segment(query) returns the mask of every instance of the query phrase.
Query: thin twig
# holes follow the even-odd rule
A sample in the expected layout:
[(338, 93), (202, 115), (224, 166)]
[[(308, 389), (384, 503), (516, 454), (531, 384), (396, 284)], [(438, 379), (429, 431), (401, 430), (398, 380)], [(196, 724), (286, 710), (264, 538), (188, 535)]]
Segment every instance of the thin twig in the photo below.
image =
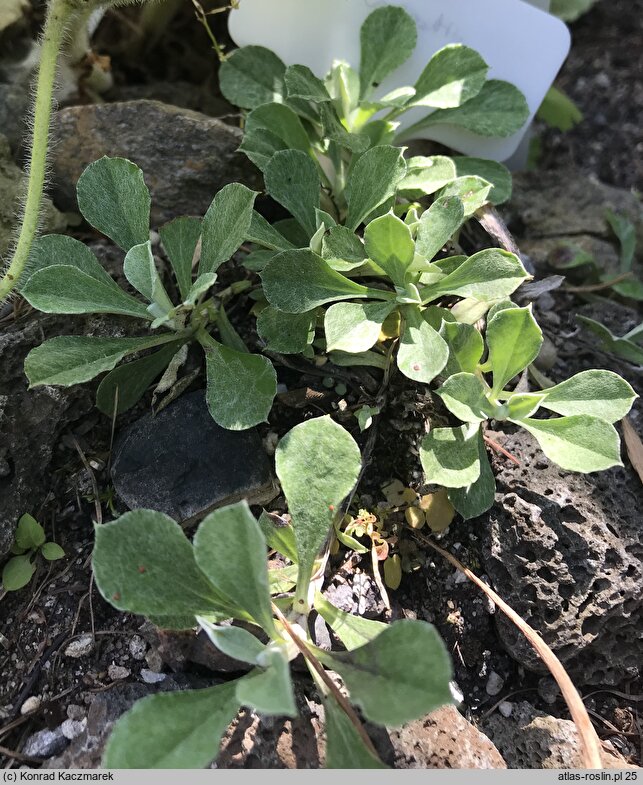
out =
[(632, 277), (632, 272), (628, 272), (619, 275), (609, 280), (597, 284), (574, 287), (567, 286), (563, 287), (565, 292), (574, 293), (586, 293), (602, 291), (608, 289), (617, 284)]
[(490, 438), (484, 435), (484, 442), (494, 449), (502, 454), (518, 466), (522, 465), (520, 461), (508, 451), (499, 444)]
[(310, 650), (307, 645), (297, 634), (277, 606), (273, 602), (272, 610), (281, 623), (296, 647), (314, 670), (352, 723), (368, 750), (379, 760), (379, 756), (371, 740), (353, 708), (327, 673), (323, 666)]
[(428, 538), (415, 531), (413, 533), (419, 541), (437, 552), (483, 591), (524, 635), (548, 668), (556, 681), (566, 702), (580, 737), (584, 767), (588, 769), (603, 769), (600, 751), (601, 747), (599, 738), (579, 694), (562, 664), (539, 634), (532, 628), (492, 589), (453, 556)]
[(96, 515), (96, 523), (100, 525), (102, 522), (102, 511), (100, 501), (100, 495), (95, 475), (83, 451), (74, 434), (70, 434), (72, 439), (83, 464), (89, 475), (93, 493), (94, 495), (94, 503)]
[(43, 763), (43, 758), (36, 757), (23, 754), (16, 751), (11, 750), (1, 745), (0, 746), (0, 753), (6, 756), (17, 760), (22, 762), (31, 763)]

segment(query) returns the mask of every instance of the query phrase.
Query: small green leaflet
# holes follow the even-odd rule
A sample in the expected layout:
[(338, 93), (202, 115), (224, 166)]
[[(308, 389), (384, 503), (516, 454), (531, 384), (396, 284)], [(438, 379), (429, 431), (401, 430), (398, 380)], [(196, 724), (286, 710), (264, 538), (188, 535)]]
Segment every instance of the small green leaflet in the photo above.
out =
[(409, 227), (391, 212), (372, 221), (367, 226), (364, 233), (366, 255), (373, 261), (386, 273), (396, 286), (404, 287), (407, 271), (414, 259), (415, 253), (415, 244)]
[(245, 239), (256, 244), (273, 251), (284, 251), (296, 247), (276, 229), (262, 216), (254, 210), (252, 215), (251, 222)]
[(404, 325), (397, 357), (397, 364), (402, 373), (412, 380), (428, 384), (442, 371), (449, 357), (449, 349), (443, 338), (427, 322), (418, 308), (414, 306), (408, 306), (403, 309)]
[(18, 522), (15, 538), (15, 545), (21, 550), (25, 551), (42, 546), (45, 542), (46, 536), (43, 528), (30, 514), (23, 514)]
[(288, 148), (302, 151), (308, 154), (312, 154), (311, 144), (307, 133), (301, 121), (295, 112), (287, 106), (279, 103), (269, 103), (260, 106), (253, 110), (246, 119), (246, 133), (249, 134), (258, 129), (270, 132), (285, 142)]
[(41, 553), (44, 559), (48, 561), (56, 561), (64, 558), (65, 554), (64, 550), (57, 544), (53, 542), (47, 542), (42, 545)]
[(103, 157), (88, 166), (78, 180), (77, 189), (77, 196), (79, 208), (85, 219), (96, 229), (111, 239), (125, 251), (136, 245), (146, 242), (149, 238), (150, 209), (151, 197), (144, 180), (142, 171), (133, 163), (123, 158), (113, 158)]
[(322, 255), (332, 268), (338, 271), (349, 271), (363, 265), (367, 258), (363, 242), (356, 234), (344, 226), (339, 225), (332, 228), (324, 237), (322, 243)]
[(17, 591), (26, 586), (31, 581), (36, 569), (36, 565), (31, 560), (30, 555), (18, 555), (11, 558), (4, 566), (2, 572), (2, 582), (3, 588), (7, 591)]
[[(157, 269), (152, 251), (151, 243), (148, 239), (145, 243), (131, 247), (125, 258), (123, 267), (125, 275), (130, 284), (150, 302), (158, 306), (160, 313), (165, 315), (172, 311), (174, 307), (163, 285)], [(156, 309), (153, 313), (157, 313)]]
[(333, 696), (330, 695), (324, 699), (326, 739), (326, 769), (383, 769), (387, 768), (366, 746), (353, 724)]
[(464, 488), (473, 484), (480, 477), (481, 467), (478, 442), (478, 424), (463, 426), (459, 428), (433, 428), (421, 443), (420, 456), (427, 482), (442, 485), (448, 488)]
[(352, 353), (361, 353), (367, 351), (378, 341), (383, 324), (386, 319), (396, 307), (396, 303), (384, 302), (372, 302), (370, 303), (338, 303), (331, 306), (326, 312), (324, 325), (327, 343), (327, 351), (337, 350)]
[(103, 267), (89, 248), (74, 238), (63, 235), (46, 235), (35, 239), (30, 252), (28, 271), (29, 277), (46, 268), (59, 265), (76, 267), (82, 272), (93, 278), (110, 286), (114, 286), (115, 282)]
[(307, 66), (299, 65), (293, 65), (288, 67), (285, 73), (285, 83), (289, 98), (297, 98), (311, 101), (314, 103), (320, 103), (329, 102), (331, 98), (325, 86), (324, 82), (317, 77)]
[(314, 603), (314, 607), (342, 642), (349, 652), (372, 641), (386, 629), (388, 624), (347, 613), (337, 608), (325, 598), (323, 594), (317, 592)]
[(273, 648), (268, 648), (261, 656), (265, 666), (261, 669), (256, 669), (238, 681), (236, 695), (240, 704), (250, 707), (261, 714), (276, 716), (297, 717), (297, 712), (288, 658), (282, 648), (275, 648), (273, 643)]
[(639, 365), (643, 365), (643, 347), (637, 346), (635, 342), (627, 336), (621, 337), (617, 337), (607, 328), (601, 323), (584, 316), (578, 315), (577, 320), (582, 323), (585, 328), (590, 331), (598, 337), (601, 343), (601, 348), (632, 363)]
[(444, 156), (435, 156), (425, 157), (420, 156), (407, 159), (407, 173), (399, 184), (399, 193), (410, 199), (418, 199), (436, 192), (457, 177), (455, 164), (451, 158)]
[(203, 220), (201, 259), (199, 267), (199, 275), (216, 272), (219, 266), (234, 255), (246, 238), (252, 221), (254, 203), (258, 193), (238, 183), (233, 183), (226, 186), (217, 193)]
[(479, 209), (490, 201), (490, 194), (493, 187), (492, 183), (480, 177), (471, 175), (471, 176), (458, 177), (451, 182), (439, 192), (440, 197), (454, 196), (460, 199), (462, 203), (464, 211), (464, 216), (468, 218), (475, 214)]
[(433, 286), (422, 291), (423, 301), (428, 302), (448, 294), (455, 295), (464, 298), (472, 298), (489, 303), (512, 294), (529, 276), (518, 257), (508, 252), (497, 249), (488, 249), (479, 252), (470, 257), (453, 272)]
[(205, 768), (218, 756), (220, 743), (224, 733), (237, 714), (240, 706), (236, 696), (237, 682), (233, 681), (207, 689), (151, 695), (137, 702), (131, 710), (118, 720), (108, 740), (102, 764), (106, 768), (129, 769), (192, 769)]
[(451, 322), (443, 321), (439, 332), (446, 341), (449, 348), (449, 359), (444, 370), (444, 375), (449, 376), (462, 372), (475, 373), (480, 362), (484, 351), (484, 342), (480, 333), (474, 326), (457, 322)]
[(509, 170), (502, 164), (491, 160), (456, 155), (453, 159), (457, 173), (457, 178), (475, 176), (491, 183), (493, 187), (488, 196), (488, 201), (495, 205), (503, 204), (511, 198), (512, 190), (512, 176)]
[(240, 352), (220, 344), (205, 347), (207, 379), (207, 404), (213, 419), (220, 425), (229, 430), (246, 430), (262, 422), (266, 422), (277, 390), (277, 377), (273, 366), (266, 357)]
[(294, 530), (291, 524), (284, 521), (277, 524), (272, 519), (266, 512), (262, 512), (258, 524), (266, 540), (268, 546), (276, 550), (296, 565), (297, 560), (297, 556)]
[[(507, 411), (506, 418), (514, 420), (519, 420), (533, 416), (540, 407), (545, 399), (545, 395), (534, 393), (524, 393), (522, 394), (514, 394), (508, 399), (505, 407)], [(495, 415), (499, 419), (498, 414)]]
[(487, 389), (484, 383), (476, 376), (470, 373), (458, 373), (449, 377), (437, 392), (442, 399), (446, 407), (457, 417), (462, 421), (470, 423), (481, 422), (494, 416), (494, 408), (487, 399)]
[(443, 196), (436, 200), (427, 211), (423, 213), (418, 231), (416, 247), (416, 253), (430, 262), (460, 228), (464, 220), (464, 207), (462, 201), (456, 196)]

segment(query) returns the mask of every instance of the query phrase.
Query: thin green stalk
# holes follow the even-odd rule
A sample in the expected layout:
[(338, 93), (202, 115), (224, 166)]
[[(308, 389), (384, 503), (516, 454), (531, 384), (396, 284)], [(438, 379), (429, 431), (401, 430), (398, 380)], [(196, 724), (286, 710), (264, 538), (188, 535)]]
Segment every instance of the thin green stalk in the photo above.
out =
[(47, 15), (43, 35), (40, 64), (37, 83), (33, 121), (33, 135), (29, 168), (28, 187), (21, 228), (12, 258), (0, 282), (0, 302), (4, 300), (13, 290), (23, 274), (38, 227), (39, 217), (45, 182), (48, 145), (52, 108), (52, 99), (58, 59), (66, 29), (72, 15), (72, 8), (67, 0), (52, 0)]

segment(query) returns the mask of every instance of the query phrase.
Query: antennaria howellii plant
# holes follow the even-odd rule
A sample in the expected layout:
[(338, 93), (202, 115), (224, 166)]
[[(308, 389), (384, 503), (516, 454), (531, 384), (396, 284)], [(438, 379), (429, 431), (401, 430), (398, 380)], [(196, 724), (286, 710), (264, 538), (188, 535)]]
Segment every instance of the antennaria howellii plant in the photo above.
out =
[[(333, 768), (384, 768), (351, 703), (371, 722), (388, 726), (401, 725), (453, 700), (449, 685), (453, 673), (447, 651), (433, 626), (423, 621), (404, 620), (388, 625), (347, 614), (330, 603), (320, 591), (325, 557), (319, 556), (344, 499), (356, 483), (361, 469), (361, 452), (349, 433), (326, 416), (297, 425), (279, 444), (275, 459), (293, 523), (276, 528), (265, 514), (257, 522), (244, 502), (214, 512), (201, 523), (191, 544), (177, 524), (163, 514), (145, 510), (128, 513), (113, 523), (97, 526), (93, 563), (98, 589), (116, 608), (147, 616), (164, 628), (184, 629), (199, 625), (222, 652), (253, 667), (246, 676), (208, 689), (152, 696), (141, 701), (115, 725), (102, 764), (110, 768), (193, 768), (206, 766), (217, 756), (221, 737), (243, 706), (265, 715), (295, 717), (297, 713), (289, 663), (301, 653), (323, 700), (326, 714), (327, 766)], [(346, 651), (323, 651), (308, 638), (308, 616), (314, 608), (344, 644)], [(293, 561), (293, 567), (267, 570), (267, 545)], [(327, 676), (325, 668), (339, 673), (350, 696), (350, 703)], [(229, 625), (230, 618), (244, 626)]]

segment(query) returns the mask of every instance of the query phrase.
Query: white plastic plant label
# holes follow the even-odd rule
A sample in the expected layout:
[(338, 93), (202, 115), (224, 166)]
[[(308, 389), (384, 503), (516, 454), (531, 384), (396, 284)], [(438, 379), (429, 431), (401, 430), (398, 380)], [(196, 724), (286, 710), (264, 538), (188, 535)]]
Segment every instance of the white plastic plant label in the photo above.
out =
[[(516, 85), (525, 94), (533, 118), (569, 51), (570, 35), (565, 24), (535, 5), (548, 6), (548, 0), (483, 0), (396, 0), (391, 4), (401, 5), (415, 18), (418, 29), (418, 44), (412, 57), (380, 86), (382, 95), (396, 87), (413, 84), (430, 58), (437, 50), (450, 43), (462, 43), (479, 51), (490, 67), (489, 78), (506, 80)], [(261, 45), (273, 50), (288, 64), (305, 64), (320, 76), (325, 76), (335, 59), (345, 60), (357, 68), (360, 60), (359, 30), (366, 17), (377, 7), (390, 4), (385, 0), (241, 0), (238, 9), (231, 11), (229, 24), (230, 34), (238, 46)], [(419, 135), (423, 138), (435, 140), (467, 155), (505, 161), (515, 152), (529, 126), (529, 121), (521, 131), (505, 139), (483, 138), (463, 129), (445, 126), (423, 129)], [(422, 110), (414, 110), (404, 115), (402, 129), (408, 127), (422, 116)]]

